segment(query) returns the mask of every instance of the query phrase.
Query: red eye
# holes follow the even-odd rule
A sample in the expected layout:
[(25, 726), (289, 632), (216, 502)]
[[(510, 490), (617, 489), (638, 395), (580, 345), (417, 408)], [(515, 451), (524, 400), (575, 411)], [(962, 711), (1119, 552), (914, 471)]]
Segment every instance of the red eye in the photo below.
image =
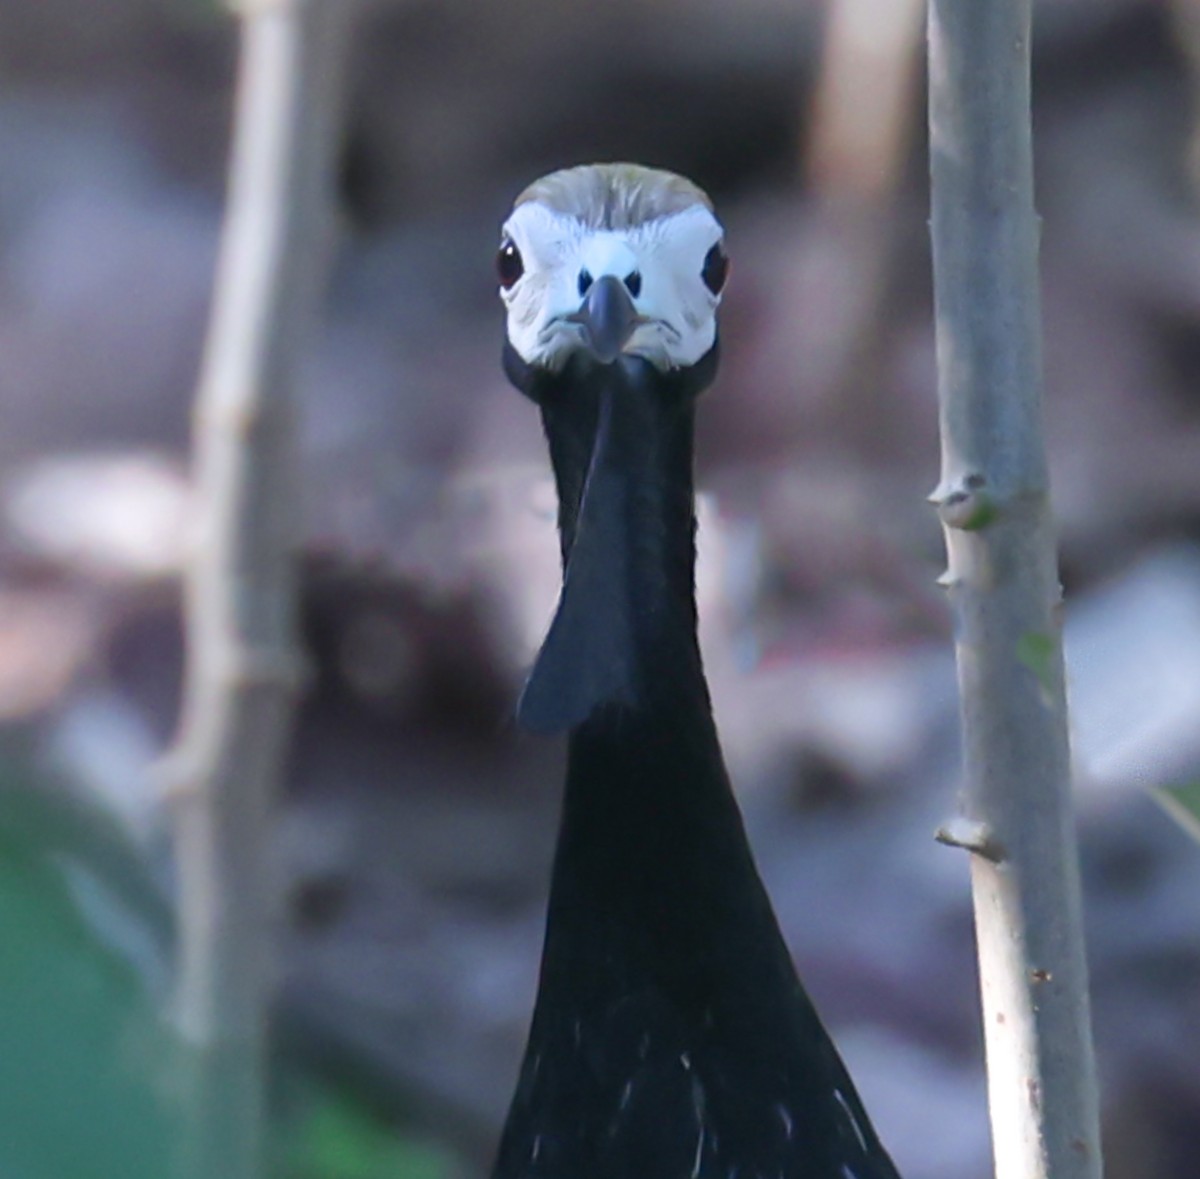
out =
[(724, 250), (722, 243), (718, 242), (711, 247), (704, 260), (701, 273), (702, 280), (713, 295), (719, 295), (724, 286), (728, 276), (730, 265), (728, 257)]
[(505, 239), (502, 243), (498, 253), (496, 262), (498, 275), (501, 286), (506, 290), (512, 287), (520, 278), (524, 271), (523, 261), (520, 252), (514, 243), (509, 239)]

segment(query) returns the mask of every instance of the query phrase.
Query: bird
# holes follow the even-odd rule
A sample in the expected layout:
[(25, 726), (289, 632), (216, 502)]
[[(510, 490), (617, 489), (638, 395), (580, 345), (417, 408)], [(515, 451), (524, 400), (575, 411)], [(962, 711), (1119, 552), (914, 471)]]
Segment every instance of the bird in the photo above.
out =
[(496, 264), (506, 324), (502, 364), (509, 381), (539, 409), (557, 490), (563, 589), (517, 706), (517, 722), (535, 733), (567, 733), (567, 766), (536, 998), (524, 1056), (492, 1171), (497, 1179), (899, 1179), (841, 1058), (802, 986), (757, 869), (724, 763), (697, 639), (693, 433), (698, 395), (714, 380), (718, 359), (717, 312), (730, 270), (723, 229), (704, 190), (676, 173), (625, 163), (574, 166), (544, 176), (522, 191), (503, 226)]

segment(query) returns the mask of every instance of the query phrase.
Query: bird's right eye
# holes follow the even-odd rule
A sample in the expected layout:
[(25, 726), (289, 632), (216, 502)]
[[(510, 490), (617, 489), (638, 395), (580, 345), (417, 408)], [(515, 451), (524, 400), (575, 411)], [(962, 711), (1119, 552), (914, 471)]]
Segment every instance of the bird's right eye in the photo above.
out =
[(496, 261), (498, 277), (502, 288), (506, 290), (511, 288), (521, 277), (524, 271), (523, 261), (519, 249), (510, 239), (505, 239), (500, 246)]

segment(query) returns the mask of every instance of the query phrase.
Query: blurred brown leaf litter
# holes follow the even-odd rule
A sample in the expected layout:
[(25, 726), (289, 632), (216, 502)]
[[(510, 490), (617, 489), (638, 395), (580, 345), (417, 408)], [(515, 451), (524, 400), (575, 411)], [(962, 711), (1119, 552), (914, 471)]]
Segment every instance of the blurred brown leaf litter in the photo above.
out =
[[(556, 593), (555, 510), (534, 414), (502, 381), (491, 263), (500, 216), (529, 177), (570, 162), (627, 157), (682, 170), (710, 190), (728, 227), (734, 272), (723, 312), (723, 372), (701, 409), (701, 617), (717, 712), (763, 870), (797, 957), (905, 1174), (959, 1179), (987, 1174), (988, 1154), (965, 872), (929, 838), (954, 805), (956, 708), (936, 521), (924, 501), (937, 472), (919, 29), (888, 30), (865, 3), (832, 6), (863, 40), (834, 36), (823, 5), (665, 0), (597, 6), (378, 3), (363, 7), (340, 164), (342, 239), (323, 321), (301, 358), (305, 633), (310, 672), (277, 838), (292, 903), (278, 1029), (281, 1055), (338, 1092), (306, 1123), (309, 1147), (357, 1133), (368, 1168), (375, 1141), (355, 1102), (417, 1142), (411, 1173), (481, 1174), (511, 1082), (533, 991), (560, 753), (514, 732), (511, 705)], [(177, 598), (189, 414), (219, 231), (233, 70), (233, 27), (215, 4), (0, 2), (0, 156), (0, 705), (4, 778), (116, 813), (167, 888), (154, 766), (175, 726), (181, 661)], [(1200, 724), (1200, 231), (1192, 166), (1198, 113), (1192, 7), (1137, 0), (1050, 0), (1036, 7), (1035, 118), (1051, 459), (1064, 565), (1089, 937), (1111, 1177), (1182, 1173), (1200, 1090), (1196, 1053), (1200, 856), (1145, 792), (1197, 779)], [(846, 96), (847, 43), (880, 55), (881, 107)]]

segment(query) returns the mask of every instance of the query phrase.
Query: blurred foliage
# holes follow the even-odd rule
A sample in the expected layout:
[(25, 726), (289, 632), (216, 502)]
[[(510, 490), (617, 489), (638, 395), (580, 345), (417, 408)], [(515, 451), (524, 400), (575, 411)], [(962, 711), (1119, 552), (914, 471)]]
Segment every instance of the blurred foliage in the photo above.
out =
[(451, 1171), (448, 1158), (437, 1150), (399, 1138), (390, 1124), (347, 1093), (302, 1076), (292, 1084), (301, 1094), (294, 1113), (281, 1127), (274, 1173), (281, 1179), (442, 1179)]
[[(5, 1179), (64, 1179), (69, 1176), (120, 1176), (124, 1179), (161, 1179), (171, 1173), (171, 1154), (181, 1123), (181, 1048), (161, 1016), (169, 979), (170, 921), (168, 908), (136, 845), (106, 813), (64, 792), (29, 787), (10, 766), (0, 765), (0, 1084), (0, 1175)], [(302, 1073), (282, 1079), (287, 1108), (275, 1125), (271, 1173), (280, 1179), (440, 1179), (450, 1168), (441, 1153), (403, 1141), (386, 1118), (374, 1114), (349, 1094)]]
[(136, 856), (122, 857), (119, 833), (99, 815), (93, 824), (75, 800), (18, 786), (0, 795), (0, 985), (0, 1174), (18, 1179), (52, 1179), (86, 1175), (160, 1178), (168, 1172), (171, 1121), (169, 1100), (158, 1084), (167, 1044), (148, 990), (153, 973), (155, 913), (149, 890), (138, 901)]

